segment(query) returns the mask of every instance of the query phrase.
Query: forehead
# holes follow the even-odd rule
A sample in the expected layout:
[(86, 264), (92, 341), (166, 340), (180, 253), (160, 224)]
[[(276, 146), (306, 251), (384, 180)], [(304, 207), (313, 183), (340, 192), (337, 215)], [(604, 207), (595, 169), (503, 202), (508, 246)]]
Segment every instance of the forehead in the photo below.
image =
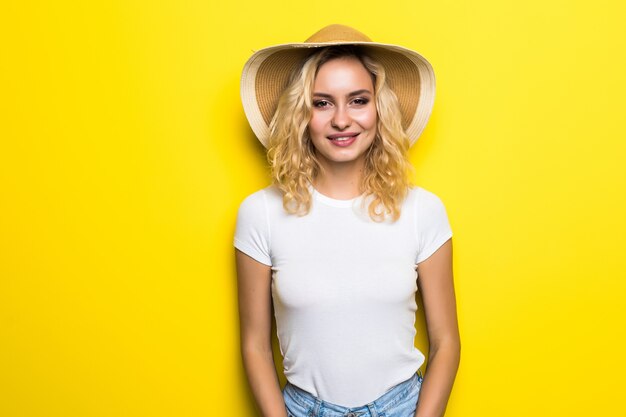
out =
[(315, 80), (315, 88), (349, 89), (357, 87), (362, 88), (373, 89), (373, 76), (358, 58), (351, 56), (334, 58), (326, 62), (319, 67)]

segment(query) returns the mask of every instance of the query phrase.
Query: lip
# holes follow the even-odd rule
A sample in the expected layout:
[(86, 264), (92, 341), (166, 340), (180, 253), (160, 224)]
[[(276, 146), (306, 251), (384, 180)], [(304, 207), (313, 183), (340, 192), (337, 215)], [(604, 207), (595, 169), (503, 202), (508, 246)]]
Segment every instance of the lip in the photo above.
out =
[(358, 132), (341, 132), (343, 133), (333, 134), (326, 137), (329, 139), (334, 139), (342, 137), (353, 137), (358, 135), (360, 133)]
[(337, 137), (347, 137), (348, 139), (340, 141), (331, 139), (329, 137), (329, 140), (333, 146), (343, 148), (351, 146), (357, 139), (359, 135), (360, 134), (352, 135), (354, 136), (349, 136), (345, 134), (342, 135)]

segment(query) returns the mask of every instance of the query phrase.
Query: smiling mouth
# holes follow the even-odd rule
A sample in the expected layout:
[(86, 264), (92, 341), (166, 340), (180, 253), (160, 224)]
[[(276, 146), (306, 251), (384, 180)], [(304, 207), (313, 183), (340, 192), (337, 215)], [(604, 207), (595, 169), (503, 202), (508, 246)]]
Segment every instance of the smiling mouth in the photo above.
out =
[(358, 133), (347, 133), (345, 134), (336, 134), (328, 136), (327, 138), (332, 141), (336, 141), (338, 142), (350, 140), (354, 138), (360, 134)]

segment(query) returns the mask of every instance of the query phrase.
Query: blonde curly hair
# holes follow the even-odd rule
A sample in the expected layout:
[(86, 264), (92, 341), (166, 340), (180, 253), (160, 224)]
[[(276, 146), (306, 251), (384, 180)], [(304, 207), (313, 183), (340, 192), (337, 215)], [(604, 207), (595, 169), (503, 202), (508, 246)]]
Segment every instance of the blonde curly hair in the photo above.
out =
[(309, 213), (312, 201), (309, 186), (322, 169), (309, 136), (308, 127), (311, 116), (313, 87), (318, 70), (325, 63), (333, 59), (349, 57), (357, 58), (372, 76), (377, 114), (377, 131), (375, 139), (366, 153), (365, 171), (360, 188), (364, 194), (364, 201), (371, 201), (367, 210), (372, 220), (379, 222), (384, 221), (389, 214), (394, 222), (400, 217), (401, 206), (411, 185), (410, 178), (413, 168), (407, 157), (410, 142), (401, 124), (401, 115), (397, 97), (387, 83), (385, 70), (364, 48), (351, 45), (322, 47), (310, 55), (291, 74), (288, 85), (279, 98), (277, 109), (270, 123), (270, 134), (268, 142), (267, 158), (270, 165), (272, 181), (283, 193), (283, 208), (290, 214), (305, 215)]

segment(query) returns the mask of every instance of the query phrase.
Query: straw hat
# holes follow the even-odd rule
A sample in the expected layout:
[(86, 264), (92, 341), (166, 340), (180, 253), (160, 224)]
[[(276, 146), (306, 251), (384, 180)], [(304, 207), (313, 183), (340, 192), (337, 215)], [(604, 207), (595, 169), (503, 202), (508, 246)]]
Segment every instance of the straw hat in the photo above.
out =
[(262, 144), (267, 148), (270, 131), (269, 125), (277, 107), (279, 97), (287, 86), (289, 75), (311, 52), (313, 48), (347, 44), (364, 46), (369, 54), (383, 65), (387, 74), (387, 82), (398, 98), (402, 117), (402, 124), (410, 140), (412, 146), (425, 128), (434, 104), (435, 80), (432, 66), (426, 59), (416, 52), (400, 46), (374, 42), (364, 34), (347, 26), (334, 24), (323, 28), (301, 43), (281, 44), (264, 48), (255, 52), (244, 65), (241, 81), (241, 96), (245, 113), (252, 129)]

